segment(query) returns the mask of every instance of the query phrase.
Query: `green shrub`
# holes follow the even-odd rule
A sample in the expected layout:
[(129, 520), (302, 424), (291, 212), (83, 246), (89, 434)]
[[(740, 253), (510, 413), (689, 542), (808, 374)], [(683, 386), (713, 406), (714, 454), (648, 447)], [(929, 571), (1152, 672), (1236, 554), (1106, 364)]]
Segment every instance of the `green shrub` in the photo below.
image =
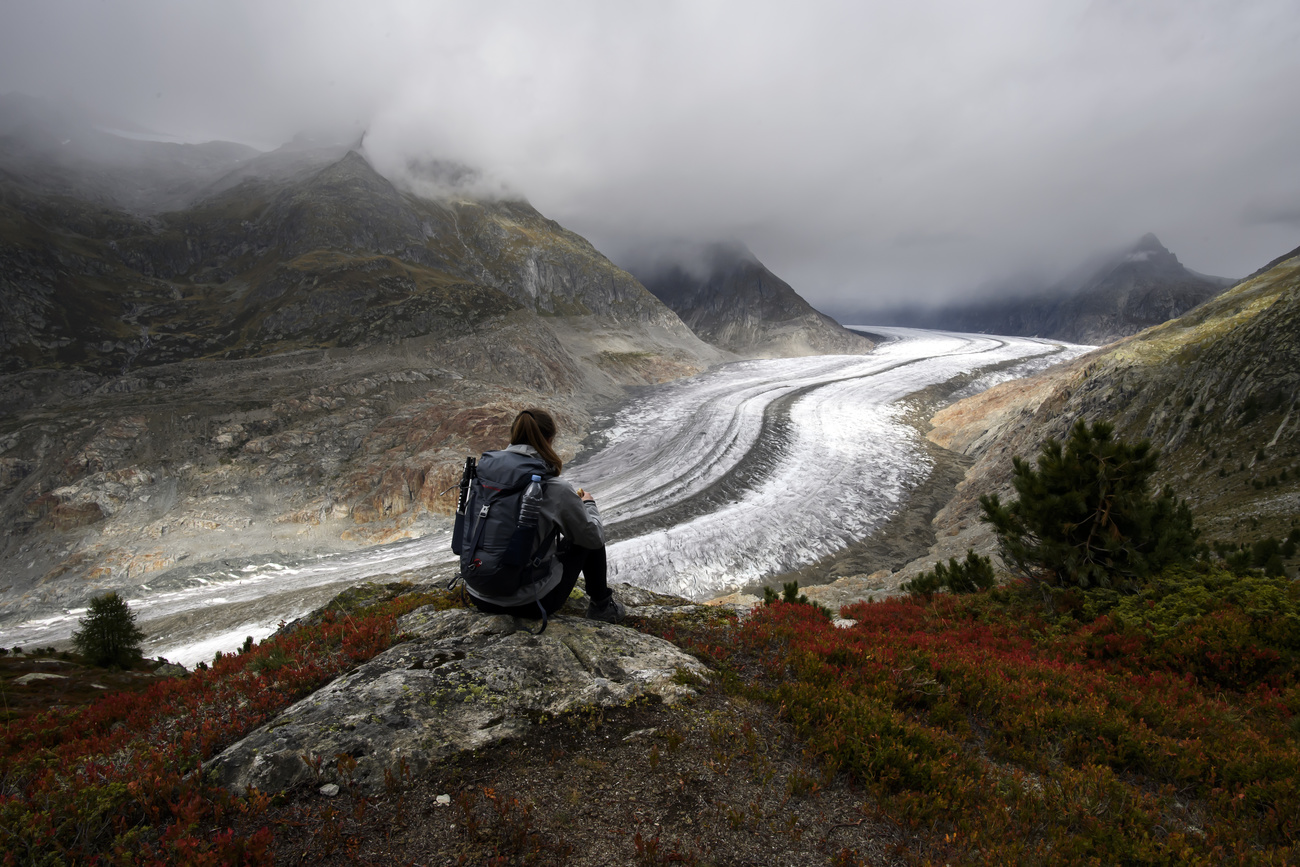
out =
[[(1093, 599), (1107, 616), (1088, 640), (1099, 656), (1114, 655), (1141, 659), (1144, 666), (1157, 667), (1231, 689), (1247, 689), (1269, 680), (1294, 684), (1300, 659), (1300, 584), (1283, 577), (1234, 574), (1219, 567), (1177, 567), (1164, 570), (1136, 594), (1124, 596), (1111, 594), (1107, 604), (1100, 598)], [(1123, 636), (1131, 641), (1122, 644), (1107, 636)], [(1123, 648), (1110, 654), (1101, 648)]]
[(1188, 505), (1167, 489), (1154, 498), (1147, 487), (1159, 457), (1146, 440), (1132, 445), (1113, 439), (1113, 426), (1101, 421), (1090, 426), (1082, 420), (1076, 423), (1065, 446), (1050, 438), (1044, 445), (1035, 465), (1015, 457), (1013, 485), (1020, 498), (1004, 506), (996, 495), (982, 496), (983, 519), (994, 528), (1003, 560), (1011, 570), (1043, 586), (1090, 588), (1103, 587), (1132, 592), (1149, 575), (1168, 565), (1186, 561), (1192, 558), (1197, 534)]
[(782, 593), (778, 595), (771, 587), (764, 587), (764, 605), (772, 605), (778, 602), (793, 604), (809, 605), (823, 614), (828, 618), (831, 618), (831, 612), (824, 606), (818, 603), (811, 602), (805, 594), (799, 593), (798, 581), (783, 583)]
[(956, 594), (974, 593), (995, 586), (996, 579), (991, 560), (968, 549), (965, 561), (950, 558), (948, 567), (941, 562), (936, 564), (934, 569), (902, 584), (902, 588), (913, 595), (929, 596), (941, 589)]
[(1270, 536), (1254, 543), (1251, 548), (1251, 565), (1256, 568), (1264, 568), (1268, 562), (1281, 552), (1282, 544), (1276, 537)]
[(1285, 560), (1295, 556), (1297, 546), (1293, 538), (1295, 531), (1284, 541), (1280, 541), (1274, 535), (1261, 539), (1249, 545), (1218, 542), (1213, 543), (1213, 550), (1220, 557), (1227, 568), (1238, 575), (1246, 575), (1261, 569), (1267, 577), (1282, 577), (1286, 575)]
[(92, 599), (88, 607), (88, 615), (79, 620), (80, 629), (72, 635), (72, 640), (79, 652), (95, 665), (129, 668), (141, 659), (140, 641), (146, 636), (135, 624), (136, 617), (127, 604), (116, 592), (109, 592), (103, 596)]

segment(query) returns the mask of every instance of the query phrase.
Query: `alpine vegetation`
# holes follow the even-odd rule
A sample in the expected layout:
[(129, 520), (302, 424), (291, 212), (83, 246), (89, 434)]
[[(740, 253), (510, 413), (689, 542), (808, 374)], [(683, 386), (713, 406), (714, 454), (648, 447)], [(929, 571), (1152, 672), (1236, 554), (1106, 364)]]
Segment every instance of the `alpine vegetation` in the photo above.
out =
[(953, 593), (972, 593), (989, 589), (996, 584), (996, 575), (990, 558), (978, 554), (969, 548), (966, 559), (960, 562), (953, 556), (946, 567), (942, 562), (936, 563), (934, 569), (903, 583), (902, 588), (914, 595), (929, 596), (941, 589)]
[(79, 620), (80, 630), (72, 634), (72, 640), (79, 652), (95, 665), (128, 668), (140, 660), (142, 655), (140, 643), (146, 635), (135, 623), (136, 615), (115, 591), (90, 600), (87, 616)]
[(1197, 535), (1189, 506), (1167, 489), (1152, 497), (1148, 483), (1158, 464), (1159, 455), (1146, 440), (1133, 445), (1114, 439), (1112, 424), (1076, 422), (1064, 447), (1054, 439), (1046, 440), (1035, 466), (1016, 456), (1013, 484), (1020, 498), (1003, 506), (996, 493), (980, 497), (985, 521), (993, 526), (1003, 561), (1011, 570), (1043, 588), (1046, 599), (1049, 587), (1106, 588), (1130, 592), (1149, 576), (1163, 567), (1192, 559)]

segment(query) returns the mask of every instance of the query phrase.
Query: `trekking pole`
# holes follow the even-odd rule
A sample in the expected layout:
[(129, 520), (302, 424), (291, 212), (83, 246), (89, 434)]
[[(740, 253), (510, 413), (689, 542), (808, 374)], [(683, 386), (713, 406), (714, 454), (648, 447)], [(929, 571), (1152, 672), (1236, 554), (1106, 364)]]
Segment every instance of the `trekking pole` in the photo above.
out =
[(463, 515), (471, 482), (476, 476), (476, 463), (474, 457), (467, 457), (461, 480), (439, 492), (438, 496), (444, 496), (454, 489), (459, 488), (458, 503), (456, 513)]
[(457, 514), (464, 515), (469, 491), (472, 480), (476, 477), (476, 459), (469, 455), (466, 459), (459, 487), (459, 494), (457, 510)]

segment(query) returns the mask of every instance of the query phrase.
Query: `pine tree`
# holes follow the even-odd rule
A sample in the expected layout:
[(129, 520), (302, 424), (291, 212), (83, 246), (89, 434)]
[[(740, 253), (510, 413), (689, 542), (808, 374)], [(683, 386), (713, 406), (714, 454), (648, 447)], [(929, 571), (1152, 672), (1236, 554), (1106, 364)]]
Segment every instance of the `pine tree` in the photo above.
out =
[(79, 620), (80, 629), (72, 635), (72, 640), (79, 652), (95, 665), (128, 668), (141, 659), (140, 641), (146, 636), (135, 624), (136, 615), (116, 592), (111, 592), (91, 600), (88, 607), (88, 615)]
[(900, 588), (912, 594), (927, 597), (942, 589), (954, 594), (968, 594), (992, 588), (996, 583), (996, 576), (990, 559), (977, 554), (969, 548), (965, 561), (959, 561), (954, 557), (949, 559), (949, 565), (945, 566), (942, 561), (936, 563), (933, 570), (922, 573), (915, 578), (902, 584)]
[(1081, 420), (1076, 423), (1065, 446), (1049, 438), (1037, 460), (1037, 467), (1015, 457), (1013, 485), (1020, 499), (1004, 506), (996, 495), (982, 496), (983, 520), (994, 527), (1003, 560), (1010, 569), (1037, 582), (1052, 586), (1133, 590), (1151, 573), (1171, 564), (1192, 559), (1197, 534), (1188, 505), (1166, 489), (1153, 498), (1148, 484), (1160, 456), (1145, 439), (1133, 446), (1113, 439), (1113, 426), (1102, 421), (1089, 426)]

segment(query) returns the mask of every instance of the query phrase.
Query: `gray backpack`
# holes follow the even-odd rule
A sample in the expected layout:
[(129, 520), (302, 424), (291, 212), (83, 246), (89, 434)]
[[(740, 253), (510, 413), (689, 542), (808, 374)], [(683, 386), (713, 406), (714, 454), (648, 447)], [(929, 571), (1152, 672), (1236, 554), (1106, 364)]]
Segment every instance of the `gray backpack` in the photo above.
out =
[(461, 560), (460, 576), (474, 595), (485, 599), (513, 597), (522, 589), (545, 579), (552, 571), (558, 526), (545, 539), (539, 539), (536, 527), (523, 527), (519, 520), (523, 495), (534, 474), (546, 479), (555, 475), (551, 467), (539, 458), (512, 451), (491, 451), (483, 454), (476, 464), (468, 458), (453, 533), (452, 550)]

